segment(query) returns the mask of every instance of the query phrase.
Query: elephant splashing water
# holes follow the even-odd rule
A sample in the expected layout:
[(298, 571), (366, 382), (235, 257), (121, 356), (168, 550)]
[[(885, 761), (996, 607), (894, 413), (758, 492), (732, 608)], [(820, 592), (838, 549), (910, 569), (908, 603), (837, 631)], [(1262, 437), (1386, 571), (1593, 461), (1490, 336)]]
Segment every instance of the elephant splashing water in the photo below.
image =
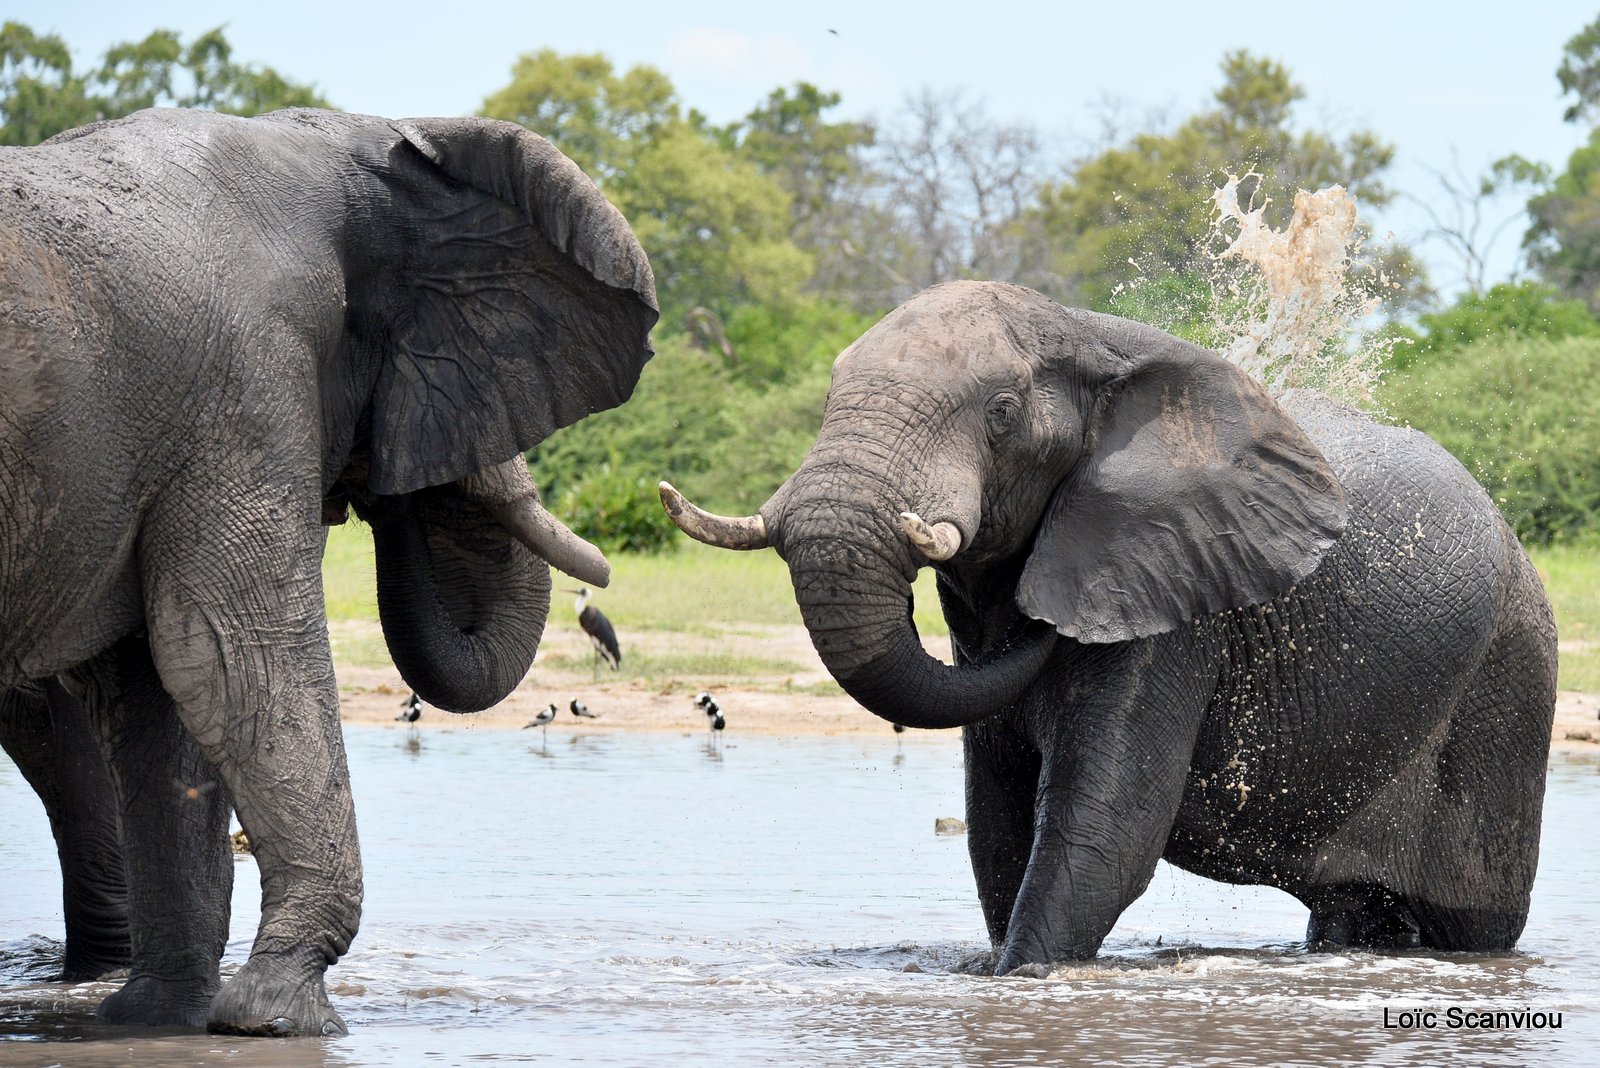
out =
[[(954, 282), (926, 290), (887, 316), (838, 357), (818, 440), (803, 463), (756, 515), (734, 520), (702, 512), (663, 483), (667, 512), (693, 537), (732, 549), (774, 548), (787, 561), (803, 618), (827, 670), (868, 710), (909, 727), (963, 727), (970, 855), (1000, 975), (1090, 957), (1163, 859), (1212, 879), (1277, 886), (1307, 904), (1314, 943), (1500, 951), (1514, 945), (1528, 914), (1555, 692), (1556, 642), (1548, 601), (1524, 552), (1470, 473), (1423, 434), (1391, 427), (1306, 389), (1280, 403), (1232, 363), (1147, 325), (1057, 305), (1036, 292), (998, 283)], [(933, 567), (956, 658), (948, 668), (923, 652), (909, 614), (910, 584), (921, 566)]]

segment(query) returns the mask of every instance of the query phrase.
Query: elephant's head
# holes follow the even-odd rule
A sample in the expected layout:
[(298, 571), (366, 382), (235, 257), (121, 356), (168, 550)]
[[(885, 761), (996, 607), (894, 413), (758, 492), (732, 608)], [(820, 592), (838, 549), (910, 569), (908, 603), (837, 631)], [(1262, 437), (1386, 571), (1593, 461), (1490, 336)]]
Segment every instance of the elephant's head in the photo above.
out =
[(339, 255), (344, 275), (343, 335), (324, 369), (325, 520), (341, 522), (346, 501), (374, 528), (380, 611), (391, 654), (405, 679), (432, 705), (470, 712), (498, 702), (520, 681), (533, 660), (549, 606), (548, 562), (595, 586), (608, 583), (605, 557), (545, 512), (521, 457), (555, 430), (627, 400), (652, 352), (648, 334), (658, 315), (650, 267), (626, 221), (582, 172), (550, 143), (515, 124), (477, 119), (384, 120), (298, 110), (267, 119), (331, 132), (345, 147), (346, 187)]
[[(930, 288), (887, 316), (838, 357), (819, 438), (803, 464), (755, 516), (734, 520), (703, 513), (662, 484), (668, 510), (691, 537), (734, 549), (773, 545), (788, 563), (803, 617), (822, 660), (847, 692), (878, 715), (913, 726), (946, 727), (974, 722), (1012, 703), (1034, 679), (1059, 635), (1084, 643), (1115, 642), (1166, 632), (1197, 616), (1272, 599), (1314, 570), (1343, 527), (1345, 504), (1341, 488), (1318, 450), (1268, 395), (1238, 368), (1204, 350), (1139, 323), (1059, 306), (1031, 290), (996, 283), (956, 282)], [(910, 585), (919, 566), (932, 562), (941, 572), (941, 594), (980, 614), (988, 656), (950, 668), (924, 653), (909, 619)]]

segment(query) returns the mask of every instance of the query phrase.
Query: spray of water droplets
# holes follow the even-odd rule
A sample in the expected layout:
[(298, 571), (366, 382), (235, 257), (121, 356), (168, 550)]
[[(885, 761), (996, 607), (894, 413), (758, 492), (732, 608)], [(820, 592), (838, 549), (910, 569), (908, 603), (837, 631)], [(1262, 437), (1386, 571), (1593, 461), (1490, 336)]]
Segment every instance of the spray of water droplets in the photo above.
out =
[[(1176, 310), (1189, 336), (1196, 336), (1257, 379), (1274, 395), (1282, 398), (1297, 389), (1315, 389), (1351, 404), (1370, 406), (1392, 342), (1362, 336), (1361, 331), (1392, 283), (1360, 263), (1362, 240), (1354, 198), (1341, 186), (1295, 193), (1292, 216), (1282, 229), (1274, 229), (1265, 216), (1270, 199), (1262, 195), (1260, 174), (1231, 175), (1212, 195), (1214, 213), (1204, 282), (1209, 291), (1202, 314), (1210, 321), (1194, 323), (1192, 307)], [(1173, 329), (1181, 324), (1159, 321), (1163, 310), (1158, 297), (1141, 306), (1153, 312), (1158, 326)], [(1151, 278), (1141, 276), (1123, 289), (1152, 292)], [(1242, 200), (1245, 185), (1253, 192)]]

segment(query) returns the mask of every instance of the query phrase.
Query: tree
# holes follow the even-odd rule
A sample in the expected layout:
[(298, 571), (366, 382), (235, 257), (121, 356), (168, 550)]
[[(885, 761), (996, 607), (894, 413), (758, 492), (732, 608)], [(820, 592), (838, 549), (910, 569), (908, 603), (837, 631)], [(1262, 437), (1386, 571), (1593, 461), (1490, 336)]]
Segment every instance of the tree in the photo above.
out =
[(1422, 207), (1433, 225), (1424, 237), (1440, 241), (1456, 256), (1462, 267), (1461, 280), (1471, 294), (1483, 294), (1487, 286), (1488, 256), (1504, 232), (1526, 214), (1525, 208), (1512, 213), (1493, 207), (1507, 195), (1522, 190), (1535, 190), (1549, 184), (1549, 167), (1512, 154), (1496, 161), (1474, 180), (1464, 173), (1458, 160), (1453, 159), (1451, 172), (1435, 171), (1434, 178), (1441, 191), (1444, 207), (1435, 206), (1435, 198), (1408, 198)]
[(861, 150), (875, 143), (875, 130), (869, 122), (824, 122), (822, 113), (839, 105), (841, 98), (837, 92), (825, 92), (803, 81), (791, 90), (774, 89), (762, 104), (725, 132), (733, 145), (779, 183), (789, 193), (796, 230), (803, 232), (807, 225), (827, 213), (841, 195), (841, 190), (862, 173)]
[[(1530, 224), (1524, 238), (1528, 259), (1544, 279), (1570, 298), (1583, 300), (1592, 312), (1600, 313), (1600, 129), (1594, 129), (1587, 143), (1571, 153), (1565, 171), (1557, 176), (1546, 191), (1528, 201)], [(1600, 115), (1600, 17), (1568, 41), (1556, 76), (1564, 91), (1578, 97), (1563, 115), (1570, 122), (1591, 121)]]
[(199, 36), (186, 47), (174, 31), (157, 29), (140, 42), (118, 43), (108, 49), (98, 67), (84, 75), (74, 74), (69, 50), (60, 36), (40, 36), (21, 23), (6, 22), (0, 34), (0, 145), (34, 145), (61, 131), (93, 121), (116, 118), (151, 106), (196, 107), (248, 116), (288, 106), (330, 107), (311, 86), (291, 82), (269, 67), (238, 64), (220, 27)]
[(1565, 111), (1563, 117), (1567, 122), (1591, 121), (1600, 116), (1600, 16), (1569, 39), (1564, 47), (1562, 60), (1557, 70), (1557, 78), (1563, 93), (1575, 95), (1577, 99)]
[[(1053, 295), (1098, 307), (1110, 307), (1121, 285), (1140, 274), (1199, 276), (1206, 268), (1212, 233), (1211, 193), (1231, 174), (1248, 175), (1243, 198), (1265, 208), (1268, 223), (1282, 227), (1292, 209), (1294, 190), (1341, 184), (1365, 207), (1382, 207), (1393, 198), (1382, 177), (1393, 157), (1393, 148), (1365, 130), (1341, 139), (1319, 131), (1296, 132), (1291, 123), (1294, 105), (1305, 97), (1282, 64), (1241, 51), (1226, 53), (1221, 66), (1223, 78), (1212, 108), (1188, 118), (1169, 131), (1143, 133), (1078, 161), (1063, 179), (1047, 186), (1021, 226), (1035, 244), (1029, 281)], [(1421, 271), (1402, 249), (1386, 266), (1387, 275), (1409, 280), (1406, 296), (1417, 295)]]
[(1037, 133), (1028, 125), (999, 123), (961, 96), (925, 90), (911, 98), (880, 139), (873, 163), (878, 174), (876, 203), (882, 214), (876, 226), (862, 227), (874, 240), (857, 247), (856, 254), (876, 267), (882, 304), (899, 303), (926, 286), (956, 278), (1014, 278), (1018, 272), (1016, 220), (1034, 199), (1039, 188), (1042, 157)]
[(682, 328), (684, 315), (703, 307), (723, 317), (743, 302), (782, 302), (799, 290), (811, 273), (811, 259), (790, 240), (791, 198), (782, 185), (694, 111), (684, 114), (669, 79), (656, 69), (638, 65), (618, 75), (607, 58), (599, 54), (564, 56), (547, 49), (517, 59), (510, 84), (486, 98), (481, 114), (520, 123), (550, 139), (584, 169), (628, 219), (652, 261), (666, 329)]
[(1461, 294), (1450, 307), (1418, 316), (1418, 330), (1398, 325), (1391, 330), (1391, 335), (1405, 340), (1393, 348), (1388, 364), (1394, 371), (1437, 361), (1439, 354), (1452, 354), (1480, 339), (1516, 335), (1529, 340), (1553, 340), (1569, 337), (1600, 337), (1600, 324), (1581, 301), (1560, 299), (1554, 288), (1533, 281), (1497, 284), (1482, 292), (1470, 291)]

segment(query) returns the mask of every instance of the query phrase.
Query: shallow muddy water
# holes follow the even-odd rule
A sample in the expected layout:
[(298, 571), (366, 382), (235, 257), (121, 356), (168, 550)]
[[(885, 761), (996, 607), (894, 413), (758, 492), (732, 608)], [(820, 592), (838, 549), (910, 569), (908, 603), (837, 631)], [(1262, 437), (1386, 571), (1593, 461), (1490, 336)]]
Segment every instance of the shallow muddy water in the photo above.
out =
[[(959, 740), (881, 737), (731, 738), (715, 749), (699, 734), (566, 734), (543, 745), (538, 733), (463, 729), (411, 739), (402, 729), (347, 729), (367, 876), (363, 929), (328, 986), (352, 1033), (344, 1040), (277, 1042), (98, 1026), (91, 1010), (111, 986), (44, 983), (60, 947), (59, 880), (42, 811), (8, 761), (0, 768), (0, 1064), (305, 1065), (447, 1064), (540, 1061), (621, 1064), (706, 1062), (900, 1065), (1459, 1063), (1489, 1065), (1590, 1063), (1600, 1032), (1600, 767), (1560, 762), (1550, 772), (1543, 857), (1532, 916), (1518, 952), (1501, 958), (1309, 954), (1296, 945), (1306, 913), (1285, 894), (1210, 883), (1163, 866), (1146, 894), (1122, 919), (1098, 959), (1039, 980), (978, 978), (954, 970), (987, 947), (962, 837), (936, 837), (934, 818), (962, 814)], [(1562, 1013), (1561, 1029), (1477, 1031), (1449, 1028), (1450, 1007)], [(228, 970), (245, 958), (256, 919), (257, 875), (249, 859), (239, 862)], [(1439, 1012), (1435, 1029), (1384, 1028), (1414, 1008)]]

